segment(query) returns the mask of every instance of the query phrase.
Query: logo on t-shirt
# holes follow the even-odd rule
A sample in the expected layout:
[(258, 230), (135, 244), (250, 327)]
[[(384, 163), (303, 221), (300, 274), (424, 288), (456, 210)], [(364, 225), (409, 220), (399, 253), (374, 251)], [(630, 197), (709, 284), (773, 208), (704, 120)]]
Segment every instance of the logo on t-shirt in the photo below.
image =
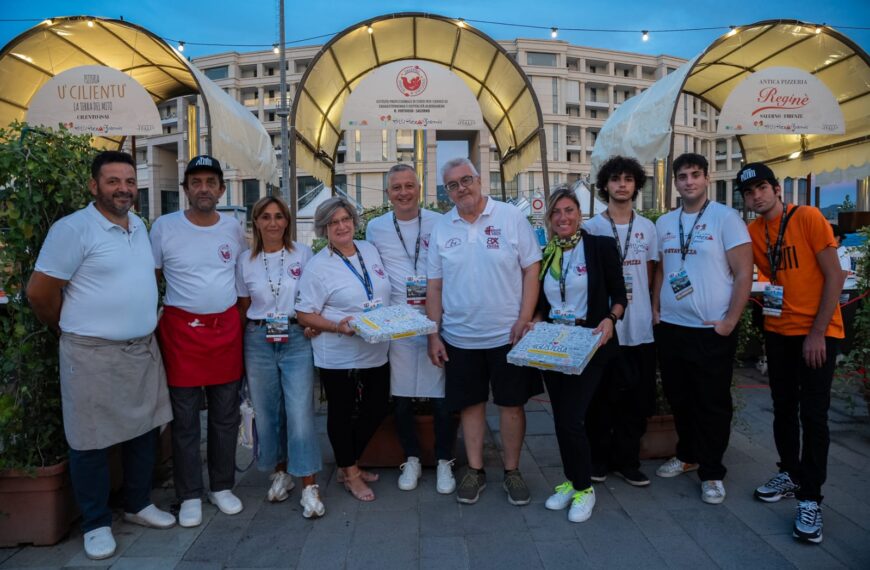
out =
[(373, 266), (373, 270), (378, 277), (382, 279), (386, 277), (386, 274), (383, 268), (378, 264), (374, 264)]
[(301, 275), (302, 271), (302, 267), (300, 262), (295, 262), (288, 266), (287, 272), (290, 277), (294, 279), (298, 279)]
[(581, 277), (587, 273), (587, 268), (585, 264), (581, 265), (577, 265), (575, 268), (576, 275), (581, 276)]
[(450, 249), (455, 247), (461, 245), (463, 239), (459, 238), (452, 238), (448, 240), (447, 240), (444, 245), (444, 249)]
[[(499, 241), (499, 237), (488, 237), (486, 240), (486, 247), (489, 249), (499, 249), (500, 247)], [(500, 230), (495, 230), (498, 231)]]
[(494, 226), (490, 225), (485, 228), (484, 233), (488, 236), (500, 236), (502, 230)]
[(232, 250), (229, 244), (222, 244), (219, 248), (218, 252), (221, 260), (225, 263), (229, 263), (232, 259)]
[(430, 235), (429, 233), (421, 235), (421, 243), (423, 247), (423, 248), (428, 249), (429, 245)]

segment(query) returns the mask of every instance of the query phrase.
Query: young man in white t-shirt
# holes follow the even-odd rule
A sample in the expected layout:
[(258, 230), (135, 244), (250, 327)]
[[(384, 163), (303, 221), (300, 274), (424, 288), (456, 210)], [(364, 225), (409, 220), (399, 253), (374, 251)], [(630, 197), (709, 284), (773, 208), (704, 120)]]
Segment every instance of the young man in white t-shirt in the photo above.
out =
[(151, 239), (158, 279), (166, 279), (164, 310), (157, 328), (166, 369), (174, 417), (172, 427), (175, 491), (181, 502), (179, 524), (185, 527), (197, 526), (202, 522), (201, 501), (203, 485), (200, 451), (200, 411), (202, 407), (203, 389), (208, 400), (208, 463), (210, 492), (207, 497), (224, 513), (231, 515), (242, 511), (242, 502), (231, 492), (235, 482), (235, 454), (239, 417), (238, 389), (242, 371), (242, 329), (240, 316), (236, 308), (237, 298), (235, 282), (236, 262), (240, 253), (248, 249), (243, 230), (235, 219), (217, 212), (216, 207), (226, 188), (220, 163), (212, 157), (204, 155), (192, 158), (187, 167), (182, 184), (190, 205), (186, 210), (160, 216), (152, 226)]
[(745, 224), (734, 209), (707, 199), (708, 163), (702, 155), (689, 153), (678, 156), (673, 165), (676, 188), (682, 200), (681, 207), (662, 216), (656, 223), (661, 263), (657, 269), (654, 282), (653, 317), (656, 324), (655, 335), (664, 392), (673, 412), (678, 436), (677, 455), (658, 468), (657, 476), (672, 477), (697, 469), (701, 483), (701, 498), (706, 503), (719, 505), (725, 498), (724, 477), (727, 470), (721, 461), (729, 443), (732, 406), (730, 390), (739, 319), (750, 294), (753, 264), (750, 238)]
[(615, 155), (604, 163), (597, 174), (596, 186), (600, 197), (608, 203), (606, 212), (595, 216), (583, 225), (590, 234), (615, 237), (619, 258), (622, 263), (628, 301), (623, 319), (616, 323), (616, 332), (620, 347), (619, 357), (612, 360), (588, 410), (586, 425), (592, 453), (592, 481), (604, 482), (608, 471), (613, 471), (632, 486), (648, 486), (650, 481), (639, 468), (640, 440), (646, 429), (646, 418), (654, 414), (655, 402), (656, 362), (653, 334), (650, 291), (658, 250), (655, 225), (648, 219), (636, 213), (632, 205), (647, 178), (643, 168), (635, 159)]
[[(444, 370), (434, 365), (428, 358), (426, 337), (414, 337), (390, 342), (389, 353), (392, 395), (399, 438), (407, 459), (402, 465), (398, 485), (401, 490), (414, 490), (421, 475), (420, 448), (415, 429), (413, 398), (428, 398), (433, 407), (436, 459), (438, 460), (436, 490), (442, 494), (451, 494), (455, 489), (455, 481), (452, 470), (455, 433), (453, 419), (444, 401)], [(391, 283), (391, 304), (407, 304), (424, 312), (427, 280), (427, 259), (432, 228), (443, 215), (420, 207), (421, 186), (413, 166), (398, 163), (388, 171), (386, 193), (393, 207), (392, 211), (369, 221), (366, 230), (366, 239), (378, 249)]]

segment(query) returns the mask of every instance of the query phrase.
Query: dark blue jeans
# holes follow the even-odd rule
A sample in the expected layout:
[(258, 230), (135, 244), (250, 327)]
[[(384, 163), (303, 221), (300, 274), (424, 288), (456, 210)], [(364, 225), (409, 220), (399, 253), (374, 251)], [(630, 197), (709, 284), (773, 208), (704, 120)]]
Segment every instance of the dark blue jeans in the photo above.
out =
[[(453, 450), (456, 434), (456, 426), (452, 415), (447, 408), (444, 398), (429, 398), (433, 408), (435, 439), (435, 452), (437, 460), (449, 460), (453, 458)], [(395, 403), (395, 415), (398, 435), (406, 457), (420, 457), (420, 448), (415, 429), (413, 399), (409, 397), (392, 396)]]
[[(110, 484), (110, 476), (108, 460), (108, 448), (93, 450), (69, 450), (70, 473), (75, 497), (82, 514), (82, 533), (106, 526), (111, 526), (112, 516), (109, 506)], [(122, 456), (124, 476), (123, 493), (124, 512), (136, 513), (151, 504), (150, 496), (153, 471), (156, 455), (157, 428), (122, 444)]]

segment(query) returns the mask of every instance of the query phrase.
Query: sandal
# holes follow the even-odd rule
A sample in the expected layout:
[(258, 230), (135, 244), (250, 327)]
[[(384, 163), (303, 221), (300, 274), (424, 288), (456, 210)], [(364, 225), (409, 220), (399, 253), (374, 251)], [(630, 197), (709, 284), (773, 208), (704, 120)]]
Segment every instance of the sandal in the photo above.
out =
[[(353, 497), (362, 502), (370, 502), (375, 500), (375, 496), (371, 488), (366, 485), (361, 471), (358, 470), (354, 475), (349, 475), (345, 474), (343, 483), (345, 490), (349, 492)], [(355, 490), (350, 482), (358, 480), (363, 486), (363, 488)]]
[[(378, 482), (379, 480), (379, 474), (368, 471), (361, 469), (358, 470), (363, 481), (367, 483)], [(339, 483), (345, 483), (345, 476), (341, 469), (339, 469), (336, 476), (336, 481)]]

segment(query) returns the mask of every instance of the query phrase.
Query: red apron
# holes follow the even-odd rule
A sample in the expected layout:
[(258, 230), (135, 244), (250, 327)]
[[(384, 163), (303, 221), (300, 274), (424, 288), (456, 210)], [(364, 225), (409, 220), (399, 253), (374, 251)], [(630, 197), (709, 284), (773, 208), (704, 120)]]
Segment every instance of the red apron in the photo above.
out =
[(229, 383), (240, 379), (243, 373), (242, 328), (238, 311), (234, 305), (222, 313), (214, 314), (192, 314), (176, 307), (165, 306), (157, 330), (169, 386), (176, 387), (194, 387)]

